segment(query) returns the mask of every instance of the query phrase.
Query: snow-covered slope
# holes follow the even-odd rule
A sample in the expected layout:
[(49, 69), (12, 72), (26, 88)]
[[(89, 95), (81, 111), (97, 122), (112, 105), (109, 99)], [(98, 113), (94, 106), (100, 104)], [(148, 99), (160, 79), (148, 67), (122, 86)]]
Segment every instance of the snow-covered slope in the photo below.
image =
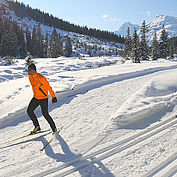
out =
[(130, 35), (132, 35), (134, 31), (134, 27), (136, 30), (139, 30), (140, 26), (136, 24), (133, 24), (129, 22), (127, 22), (122, 25), (121, 26), (118, 31), (115, 31), (115, 34), (120, 35), (126, 36), (127, 34), (128, 26), (130, 30)]
[[(23, 73), (24, 67), (24, 60), (20, 60), (14, 65), (8, 66), (0, 65), (0, 75), (1, 79), (0, 86), (0, 165), (0, 176), (4, 177), (19, 176), (34, 176), (38, 177), (49, 176), (76, 176), (113, 177), (172, 176), (176, 175), (177, 140), (176, 136), (177, 130), (177, 121), (175, 116), (177, 111), (177, 79), (174, 77), (177, 73), (177, 60), (170, 61), (162, 60), (147, 62), (142, 62), (141, 64), (129, 63), (112, 65), (100, 67), (99, 63), (106, 63), (113, 60), (122, 60), (119, 58), (104, 58), (102, 62), (99, 58), (94, 58), (87, 60), (69, 59), (60, 57), (56, 59), (36, 59), (35, 62), (39, 72), (45, 75), (56, 93), (58, 99), (58, 103), (54, 104), (49, 103), (49, 107), (50, 113), (56, 123), (57, 127), (64, 126), (61, 132), (43, 152), (39, 150), (46, 141), (50, 138), (49, 134), (36, 135), (16, 141), (12, 140), (30, 132), (33, 127), (32, 123), (26, 113), (26, 109), (32, 96), (32, 92), (27, 76)], [(38, 108), (36, 111), (42, 129), (49, 129), (49, 126), (41, 114)]]
[[(104, 55), (108, 55), (109, 51), (115, 50), (115, 49), (119, 50), (122, 46), (123, 48), (123, 44), (112, 42), (103, 41), (91, 36), (81, 34), (72, 32), (65, 31), (58, 28), (56, 28), (57, 33), (60, 34), (61, 37), (69, 36), (71, 39), (72, 44), (73, 48), (73, 56), (79, 56), (77, 57), (84, 56), (88, 56), (88, 48), (91, 47), (91, 54), (94, 56), (98, 56), (99, 54)], [(21, 26), (25, 32), (27, 27), (28, 27), (32, 35), (33, 28), (34, 26), (37, 27), (39, 23), (32, 19), (27, 17), (22, 18), (15, 15), (15, 13), (12, 9), (11, 11), (8, 4), (6, 1), (7, 0), (1, 0), (0, 3), (0, 15), (4, 16), (3, 17), (3, 18), (7, 18), (17, 22), (19, 26)], [(43, 25), (45, 24), (40, 24), (41, 30), (44, 36), (47, 32), (50, 36), (54, 28), (49, 26)], [(85, 48), (85, 44), (87, 45), (87, 49)], [(111, 54), (115, 55), (115, 51)], [(97, 49), (94, 49), (95, 46), (97, 46)], [(1, 8), (3, 4), (3, 11)]]
[(175, 37), (177, 36), (177, 18), (175, 17), (160, 15), (158, 16), (154, 19), (147, 25), (149, 32), (147, 34), (149, 40), (152, 41), (153, 37), (156, 31), (157, 37), (159, 40), (160, 38), (161, 32), (163, 27), (163, 25), (168, 33), (168, 37), (170, 38)]
[[(0, 0), (0, 8), (3, 4), (4, 9), (2, 10), (0, 10), (0, 14), (5, 18), (11, 19), (17, 22), (24, 30), (25, 32), (27, 26), (32, 33), (32, 31), (34, 26), (38, 27), (37, 26), (38, 24), (39, 23), (33, 20), (28, 18), (29, 17), (21, 18), (17, 16), (16, 16), (14, 11), (10, 10), (8, 3), (7, 4), (6, 0)], [(49, 34), (51, 34), (53, 30), (53, 27), (51, 27), (41, 24), (41, 28), (43, 33), (45, 34), (47, 32)], [(62, 37), (63, 36), (68, 34), (68, 32), (58, 29), (56, 29), (58, 34), (59, 33)]]

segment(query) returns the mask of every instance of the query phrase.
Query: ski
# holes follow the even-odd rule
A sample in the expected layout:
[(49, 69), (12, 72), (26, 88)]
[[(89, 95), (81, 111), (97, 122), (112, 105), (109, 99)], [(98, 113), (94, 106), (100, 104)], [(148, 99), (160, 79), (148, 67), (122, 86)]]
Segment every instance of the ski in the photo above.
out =
[(42, 151), (51, 143), (54, 138), (55, 134), (53, 133), (52, 132), (52, 137), (48, 140), (46, 144), (45, 144), (42, 146), (44, 147), (39, 150)]
[(48, 132), (52, 130), (42, 130), (34, 134), (29, 133), (29, 134), (22, 136), (13, 140), (14, 141), (16, 141), (27, 137), (30, 136), (38, 134)]
[(47, 144), (44, 144), (42, 148), (41, 147), (40, 151), (43, 151), (53, 140), (56, 134), (57, 134), (62, 130), (63, 126), (55, 133), (52, 133), (52, 135), (50, 139), (45, 143)]

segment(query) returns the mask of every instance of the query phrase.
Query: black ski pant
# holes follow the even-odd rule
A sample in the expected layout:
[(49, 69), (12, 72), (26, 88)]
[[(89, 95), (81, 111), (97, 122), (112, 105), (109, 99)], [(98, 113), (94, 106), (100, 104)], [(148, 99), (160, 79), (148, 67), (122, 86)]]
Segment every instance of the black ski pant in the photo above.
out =
[(48, 98), (44, 99), (41, 99), (39, 100), (33, 97), (29, 104), (28, 109), (27, 107), (27, 112), (33, 123), (35, 127), (39, 126), (39, 123), (36, 116), (34, 112), (35, 109), (40, 105), (42, 112), (43, 115), (47, 121), (49, 123), (52, 130), (53, 131), (55, 131), (56, 127), (54, 122), (51, 116), (49, 115), (48, 110)]

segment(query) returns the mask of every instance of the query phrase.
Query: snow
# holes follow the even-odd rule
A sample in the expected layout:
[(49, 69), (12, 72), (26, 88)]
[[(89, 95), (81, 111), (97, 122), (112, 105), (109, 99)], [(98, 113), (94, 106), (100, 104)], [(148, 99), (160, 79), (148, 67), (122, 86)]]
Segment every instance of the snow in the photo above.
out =
[(129, 31), (130, 35), (133, 35), (134, 31), (134, 29), (139, 30), (140, 28), (140, 26), (136, 24), (133, 24), (129, 22), (126, 22), (122, 25), (121, 26), (118, 31), (115, 31), (115, 34), (120, 35), (127, 36), (127, 31), (129, 26)]
[[(26, 112), (27, 107), (32, 97), (32, 90), (28, 79), (28, 75), (24, 73), (25, 67), (25, 61), (19, 58), (14, 65), (6, 65), (0, 60), (0, 153), (0, 176), (6, 177), (15, 176), (78, 176), (110, 177), (168, 176), (176, 176), (177, 156), (176, 152), (177, 144), (177, 121), (175, 116), (177, 109), (177, 69), (177, 61), (160, 59), (156, 61), (146, 61), (136, 64), (128, 61), (123, 64), (121, 63), (122, 57), (86, 57), (81, 59), (60, 57), (54, 59), (50, 58), (46, 59), (34, 59), (38, 72), (46, 76), (56, 94), (58, 101), (55, 105), (51, 103), (51, 97), (49, 100), (49, 111), (55, 122), (58, 127), (64, 126), (60, 133), (44, 151), (40, 152), (40, 149), (50, 137), (50, 134), (41, 134), (15, 141), (12, 140), (27, 134), (33, 129), (33, 125)], [(40, 109), (36, 109), (36, 113), (42, 129), (49, 129), (49, 125), (41, 114)]]
[(148, 23), (147, 27), (149, 31), (148, 31), (147, 35), (149, 40), (150, 40), (151, 43), (153, 39), (153, 37), (156, 31), (157, 38), (159, 41), (163, 27), (163, 25), (166, 31), (167, 31), (168, 35), (169, 38), (176, 37), (177, 35), (177, 30), (176, 32), (177, 26), (177, 19), (176, 17), (160, 15), (155, 18), (149, 23)]

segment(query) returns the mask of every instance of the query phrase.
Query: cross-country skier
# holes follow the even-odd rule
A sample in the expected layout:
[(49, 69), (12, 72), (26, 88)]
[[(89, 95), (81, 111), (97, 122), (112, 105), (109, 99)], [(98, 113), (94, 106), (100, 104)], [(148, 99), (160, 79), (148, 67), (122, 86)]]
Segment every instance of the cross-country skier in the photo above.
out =
[(48, 109), (48, 96), (49, 98), (48, 92), (49, 92), (52, 98), (52, 103), (56, 103), (57, 101), (57, 99), (53, 90), (46, 78), (41, 74), (36, 71), (36, 67), (34, 64), (30, 64), (28, 67), (29, 80), (32, 87), (33, 93), (34, 94), (32, 100), (31, 100), (27, 109), (27, 112), (33, 123), (35, 127), (31, 134), (34, 134), (41, 130), (39, 123), (35, 114), (34, 115), (34, 110), (40, 105), (42, 112), (43, 115), (47, 121), (49, 123), (52, 130), (55, 134), (57, 131), (57, 129), (55, 124), (52, 118), (49, 114)]

